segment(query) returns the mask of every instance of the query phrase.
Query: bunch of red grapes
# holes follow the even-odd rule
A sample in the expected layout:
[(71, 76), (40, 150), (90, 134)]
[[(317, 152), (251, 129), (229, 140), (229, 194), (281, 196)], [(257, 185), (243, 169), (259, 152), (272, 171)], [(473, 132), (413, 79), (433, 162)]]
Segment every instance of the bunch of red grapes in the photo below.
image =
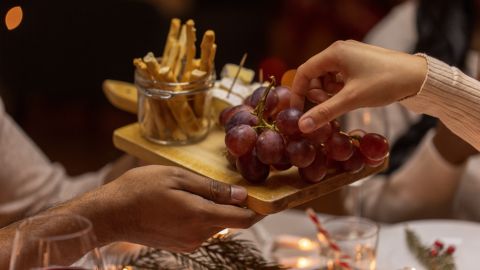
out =
[(283, 171), (296, 166), (302, 179), (311, 182), (319, 182), (328, 174), (343, 172), (356, 173), (362, 170), (365, 166), (376, 167), (382, 165), (389, 152), (389, 146), (386, 138), (378, 134), (355, 130), (348, 133), (341, 132), (339, 122), (335, 120), (319, 128), (312, 133), (304, 134), (299, 130), (298, 122), (303, 112), (290, 107), (290, 89), (281, 86), (273, 88), (273, 82), (267, 87), (259, 87), (245, 100), (244, 104), (226, 108), (220, 115), (219, 123), (224, 126), (226, 133), (225, 142), (227, 149), (226, 156), (231, 165), (247, 180), (252, 183), (262, 183), (267, 179), (271, 170)]

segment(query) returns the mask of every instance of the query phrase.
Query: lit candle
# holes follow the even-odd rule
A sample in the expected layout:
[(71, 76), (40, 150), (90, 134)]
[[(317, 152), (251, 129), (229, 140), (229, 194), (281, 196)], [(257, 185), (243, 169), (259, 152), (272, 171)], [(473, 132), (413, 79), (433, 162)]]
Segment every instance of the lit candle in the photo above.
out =
[(320, 266), (320, 259), (317, 257), (289, 257), (285, 258), (279, 258), (278, 260), (279, 264), (285, 267), (296, 269), (308, 270), (309, 269), (318, 269)]
[(297, 249), (303, 251), (312, 251), (318, 249), (318, 243), (315, 242), (310, 239), (289, 235), (279, 235), (281, 236), (277, 236), (275, 240), (275, 244), (276, 248), (286, 248)]
[(302, 269), (313, 266), (313, 263), (311, 259), (310, 258), (300, 257), (299, 257), (296, 263), (296, 267)]

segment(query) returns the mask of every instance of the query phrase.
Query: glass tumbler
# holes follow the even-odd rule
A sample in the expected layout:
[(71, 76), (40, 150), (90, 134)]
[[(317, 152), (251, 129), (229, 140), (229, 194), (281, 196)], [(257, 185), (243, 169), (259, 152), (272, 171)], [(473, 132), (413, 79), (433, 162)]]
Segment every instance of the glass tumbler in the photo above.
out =
[(67, 214), (60, 214), (56, 215), (42, 215), (29, 218), (21, 222), (16, 229), (10, 262), (10, 270), (59, 270), (63, 269), (76, 270), (100, 270), (105, 269), (101, 255), (97, 247), (96, 237), (93, 233), (92, 223), (87, 219), (79, 215)]
[(324, 222), (324, 228), (328, 233), (331, 242), (338, 246), (338, 251), (327, 244), (327, 241), (322, 241), (321, 255), (326, 259), (326, 269), (331, 270), (343, 269), (362, 270), (376, 270), (376, 253), (378, 238), (379, 226), (374, 222), (364, 218), (351, 216), (353, 217), (340, 217), (329, 219)]

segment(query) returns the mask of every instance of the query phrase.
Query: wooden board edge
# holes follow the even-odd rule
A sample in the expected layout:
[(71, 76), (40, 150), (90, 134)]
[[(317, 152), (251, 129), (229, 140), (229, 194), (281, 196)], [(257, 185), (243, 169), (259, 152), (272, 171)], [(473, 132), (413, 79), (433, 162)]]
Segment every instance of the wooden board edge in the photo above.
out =
[[(121, 128), (114, 131), (113, 136), (113, 143), (116, 148), (124, 152), (140, 159), (148, 163), (155, 164), (159, 163), (159, 156), (149, 151), (145, 151), (141, 146), (136, 145), (120, 136), (117, 135), (121, 129), (126, 129), (133, 125), (137, 125), (134, 123)], [(171, 166), (179, 166), (184, 167), (181, 165), (164, 158), (162, 158), (162, 165)]]
[(312, 200), (311, 192), (316, 194), (313, 197), (317, 198), (335, 191), (345, 186), (353, 183), (374, 174), (379, 173), (387, 169), (389, 164), (389, 159), (387, 158), (383, 164), (375, 168), (367, 167), (360, 172), (355, 174), (342, 173), (337, 175), (332, 176), (322, 181), (312, 185), (294, 194), (290, 194), (275, 201), (263, 201), (251, 196), (247, 197), (247, 207), (262, 215), (268, 215), (277, 213), (303, 204)]

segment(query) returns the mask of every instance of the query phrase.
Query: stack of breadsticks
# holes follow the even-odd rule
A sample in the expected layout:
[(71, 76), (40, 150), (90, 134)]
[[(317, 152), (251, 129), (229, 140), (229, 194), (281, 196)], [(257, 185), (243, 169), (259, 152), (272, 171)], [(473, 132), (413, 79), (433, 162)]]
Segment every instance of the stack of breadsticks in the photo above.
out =
[(217, 46), (215, 42), (215, 33), (211, 30), (205, 31), (200, 47), (200, 59), (196, 59), (196, 31), (194, 21), (189, 19), (183, 26), (179, 19), (172, 19), (162, 58), (158, 60), (151, 51), (142, 58), (137, 58), (132, 61), (136, 67), (137, 76), (141, 76), (143, 80), (153, 83), (150, 87), (175, 92), (192, 91), (187, 94), (174, 95), (170, 98), (164, 99), (152, 97), (146, 98), (139, 111), (142, 130), (148, 137), (163, 141), (183, 141), (204, 135), (208, 132), (209, 114), (207, 100), (207, 92), (194, 90), (199, 89), (205, 89), (212, 80), (209, 80), (214, 72), (214, 59)]

